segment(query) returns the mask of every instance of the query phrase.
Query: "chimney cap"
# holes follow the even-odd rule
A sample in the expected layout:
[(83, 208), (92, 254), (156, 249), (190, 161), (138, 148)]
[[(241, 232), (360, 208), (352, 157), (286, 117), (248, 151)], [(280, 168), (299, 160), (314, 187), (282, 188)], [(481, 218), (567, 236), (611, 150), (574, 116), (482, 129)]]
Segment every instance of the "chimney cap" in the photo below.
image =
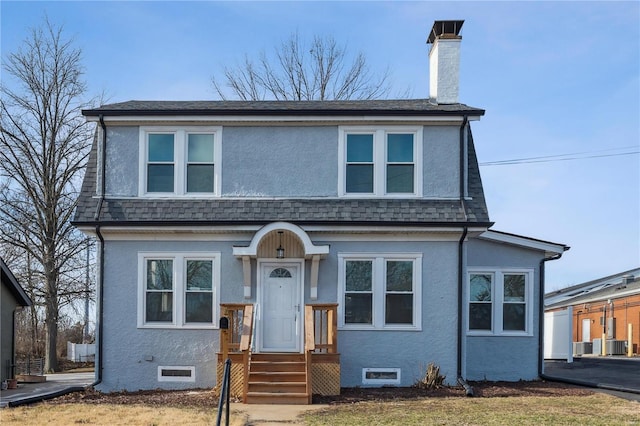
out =
[(427, 44), (432, 43), (438, 38), (442, 36), (449, 36), (449, 38), (459, 38), (459, 33), (463, 25), (464, 20), (441, 20), (439, 21), (435, 21), (427, 40)]

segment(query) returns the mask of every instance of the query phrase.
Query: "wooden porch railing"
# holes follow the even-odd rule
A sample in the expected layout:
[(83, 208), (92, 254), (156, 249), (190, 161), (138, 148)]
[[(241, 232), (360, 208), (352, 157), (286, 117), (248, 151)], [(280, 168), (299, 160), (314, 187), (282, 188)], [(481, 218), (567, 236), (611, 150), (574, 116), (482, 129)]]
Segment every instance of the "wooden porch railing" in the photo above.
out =
[(337, 353), (337, 304), (310, 304), (305, 306), (305, 351), (311, 351), (314, 353)]
[(336, 318), (337, 304), (312, 304), (305, 306), (305, 351), (306, 373), (306, 391), (308, 398), (308, 404), (312, 403), (313, 388), (312, 379), (312, 353), (337, 353), (337, 322)]
[(242, 353), (243, 383), (243, 399), (246, 404), (248, 389), (249, 359), (253, 333), (254, 305), (250, 304), (221, 304), (221, 315), (229, 319), (229, 330), (220, 334), (220, 349), (224, 357), (227, 351), (231, 353)]
[(221, 316), (229, 319), (229, 328), (227, 333), (226, 342), (224, 340), (221, 334), (220, 343), (220, 351), (223, 352), (225, 343), (228, 351), (233, 353), (242, 351), (241, 347), (243, 336), (246, 336), (244, 340), (249, 339), (248, 344), (250, 346), (251, 331), (252, 333), (252, 325), (251, 320), (248, 325), (249, 329), (248, 330), (245, 321), (245, 316), (248, 315), (252, 317), (253, 311), (253, 305), (241, 304), (221, 304)]

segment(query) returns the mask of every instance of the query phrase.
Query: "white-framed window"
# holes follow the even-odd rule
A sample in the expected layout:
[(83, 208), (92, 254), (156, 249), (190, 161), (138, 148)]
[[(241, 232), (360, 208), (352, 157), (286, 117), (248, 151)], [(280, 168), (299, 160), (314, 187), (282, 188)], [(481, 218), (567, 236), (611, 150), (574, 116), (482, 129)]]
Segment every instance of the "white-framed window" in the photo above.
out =
[(419, 330), (421, 326), (421, 285), (422, 255), (413, 253), (392, 253), (382, 254), (360, 253), (339, 253), (339, 293), (341, 299), (338, 306), (339, 327), (343, 329), (388, 329)]
[(138, 254), (138, 327), (145, 328), (213, 328), (217, 326), (217, 311), (219, 304), (219, 284), (220, 280), (219, 261), (219, 253), (180, 253), (147, 252)]
[(338, 192), (340, 196), (359, 197), (383, 196), (402, 197), (417, 197), (422, 195), (422, 127), (409, 127), (389, 126), (382, 128), (366, 126), (339, 127), (339, 185)]
[(219, 196), (221, 188), (221, 127), (196, 127), (143, 126), (140, 129), (140, 152), (139, 195), (144, 196), (162, 197), (167, 196), (189, 196), (200, 197)]
[(468, 269), (467, 292), (467, 330), (469, 334), (494, 335), (531, 335), (533, 330), (533, 269), (495, 269), (489, 268), (477, 269)]

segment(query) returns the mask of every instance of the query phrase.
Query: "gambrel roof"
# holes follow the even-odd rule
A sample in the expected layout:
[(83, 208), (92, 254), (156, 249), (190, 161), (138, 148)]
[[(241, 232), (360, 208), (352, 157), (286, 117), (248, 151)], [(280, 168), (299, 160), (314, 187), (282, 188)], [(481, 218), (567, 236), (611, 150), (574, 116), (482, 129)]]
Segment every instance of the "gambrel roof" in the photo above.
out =
[[(490, 226), (473, 140), (469, 129), (468, 165), (468, 199), (439, 200), (419, 198), (366, 198), (310, 197), (306, 198), (240, 197), (159, 199), (106, 197), (97, 216), (99, 201), (96, 195), (98, 137), (96, 133), (74, 219), (75, 226), (112, 225), (149, 225), (160, 224), (185, 225), (262, 224), (278, 221), (285, 221), (298, 224), (313, 224), (451, 226), (471, 225), (483, 227)], [(356, 120), (364, 114), (416, 116), (481, 116), (485, 111), (461, 104), (449, 105), (436, 105), (427, 100), (334, 101), (200, 101), (192, 102), (132, 101), (108, 105), (95, 109), (82, 111), (85, 116), (133, 117), (195, 115), (299, 115), (302, 122), (309, 115), (338, 115), (353, 116)]]
[(139, 101), (135, 100), (105, 105), (95, 109), (82, 110), (83, 115), (88, 117), (109, 116), (219, 115), (298, 115), (302, 116), (317, 115), (354, 115), (371, 114), (388, 116), (393, 115), (420, 116), (436, 115), (440, 116), (465, 114), (479, 116), (484, 115), (484, 110), (461, 104), (436, 104), (430, 99), (402, 99), (395, 100), (324, 101)]

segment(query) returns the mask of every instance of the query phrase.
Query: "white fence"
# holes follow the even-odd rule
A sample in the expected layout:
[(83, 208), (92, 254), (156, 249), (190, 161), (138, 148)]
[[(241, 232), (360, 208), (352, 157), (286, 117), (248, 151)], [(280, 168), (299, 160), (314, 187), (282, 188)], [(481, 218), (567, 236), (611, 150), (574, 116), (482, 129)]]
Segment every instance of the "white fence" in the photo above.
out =
[(67, 342), (67, 360), (75, 362), (93, 362), (95, 359), (95, 344), (78, 344)]
[(568, 362), (573, 362), (573, 350), (572, 343), (573, 339), (572, 332), (573, 307), (569, 307), (563, 311), (547, 312), (544, 313), (544, 359), (550, 359), (565, 360)]

